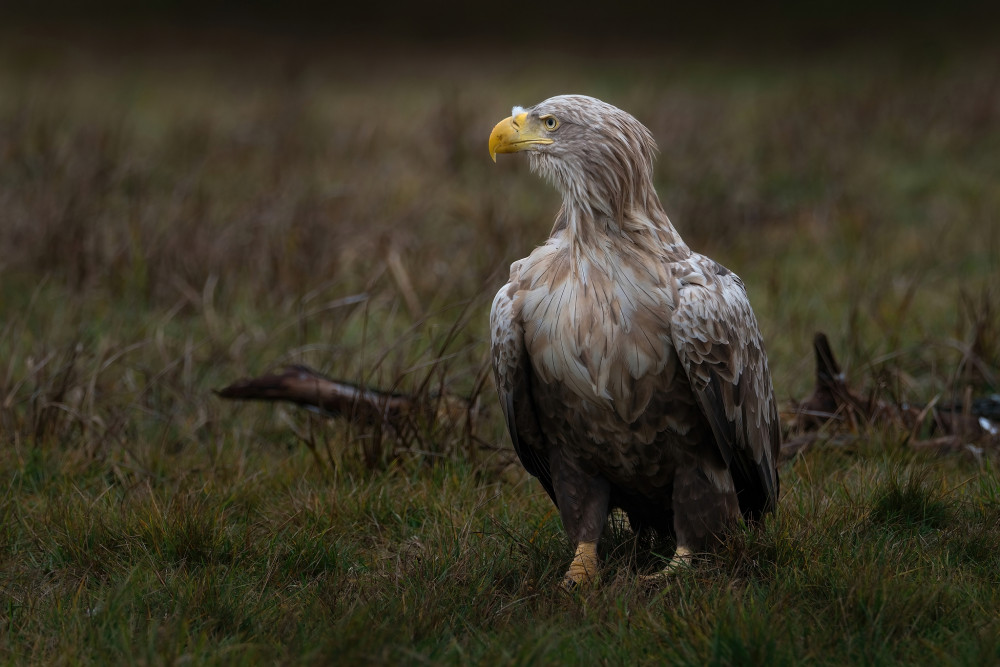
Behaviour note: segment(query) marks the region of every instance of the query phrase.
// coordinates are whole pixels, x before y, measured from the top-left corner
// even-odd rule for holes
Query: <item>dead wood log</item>
[[[823,439],[844,442],[843,433],[858,433],[875,428],[894,427],[906,435],[905,440],[911,447],[944,453],[967,450],[967,444],[980,452],[987,448],[1000,451],[1000,395],[973,399],[969,392],[962,402],[942,403],[936,399],[925,405],[900,404],[871,396],[864,398],[850,389],[825,335],[818,331],[813,340],[816,372],[816,382],[812,395],[804,401],[795,403],[790,411],[784,414],[785,439],[782,448],[782,458],[789,458]],[[919,437],[925,429],[931,434],[924,439]]]
[[[333,379],[303,365],[292,365],[278,373],[239,380],[215,392],[221,398],[235,400],[286,401],[300,405],[326,416],[344,418],[355,424],[366,426],[387,427],[404,439],[410,439],[419,429],[434,426],[449,429],[459,428],[473,437],[478,408],[478,401],[451,395],[411,395],[398,392],[389,392]]]

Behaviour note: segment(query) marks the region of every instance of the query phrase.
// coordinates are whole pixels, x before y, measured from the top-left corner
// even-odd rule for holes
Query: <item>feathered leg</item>
[[[717,546],[725,530],[739,520],[740,512],[736,493],[730,472],[726,468],[716,469],[701,465],[691,465],[678,468],[675,477],[672,500],[676,541],[675,554],[660,573],[642,578],[648,581],[661,580],[690,565],[695,554],[709,552]]]
[[[576,546],[574,558],[564,577],[562,586],[568,590],[595,580],[598,573],[597,545],[606,523],[609,510],[610,484],[603,478],[587,475],[571,462],[557,454],[552,457],[551,464],[555,497],[566,533]]]

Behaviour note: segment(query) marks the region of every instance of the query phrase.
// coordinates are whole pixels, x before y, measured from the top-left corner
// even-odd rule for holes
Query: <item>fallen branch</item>
[[[450,395],[418,396],[380,390],[332,379],[306,366],[295,365],[287,367],[280,373],[243,379],[215,392],[219,397],[234,400],[285,401],[297,404],[329,417],[341,417],[359,425],[388,427],[406,440],[422,426],[435,425],[450,429],[460,428],[472,435],[478,411],[477,401]]]

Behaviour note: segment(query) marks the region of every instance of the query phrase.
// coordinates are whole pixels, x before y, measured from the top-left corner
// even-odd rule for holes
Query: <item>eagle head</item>
[[[495,162],[497,153],[528,152],[531,169],[547,178],[560,190],[566,204],[620,220],[634,207],[647,205],[648,198],[656,195],[652,183],[653,160],[656,153],[656,144],[650,131],[629,113],[595,98],[581,95],[560,95],[548,99],[530,108],[514,107],[511,116],[499,122],[492,131],[489,142],[490,155]]]

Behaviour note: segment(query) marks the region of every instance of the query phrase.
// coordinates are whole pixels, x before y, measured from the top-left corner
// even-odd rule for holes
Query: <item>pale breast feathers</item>
[[[646,408],[657,385],[674,371],[669,317],[676,296],[668,274],[657,258],[643,257],[636,253],[627,253],[613,262],[606,258],[573,255],[573,247],[551,242],[538,249],[519,266],[514,316],[523,324],[525,349],[539,382],[563,385],[581,399],[608,404],[626,423],[632,423]],[[598,253],[611,254],[612,248],[597,248]]]

